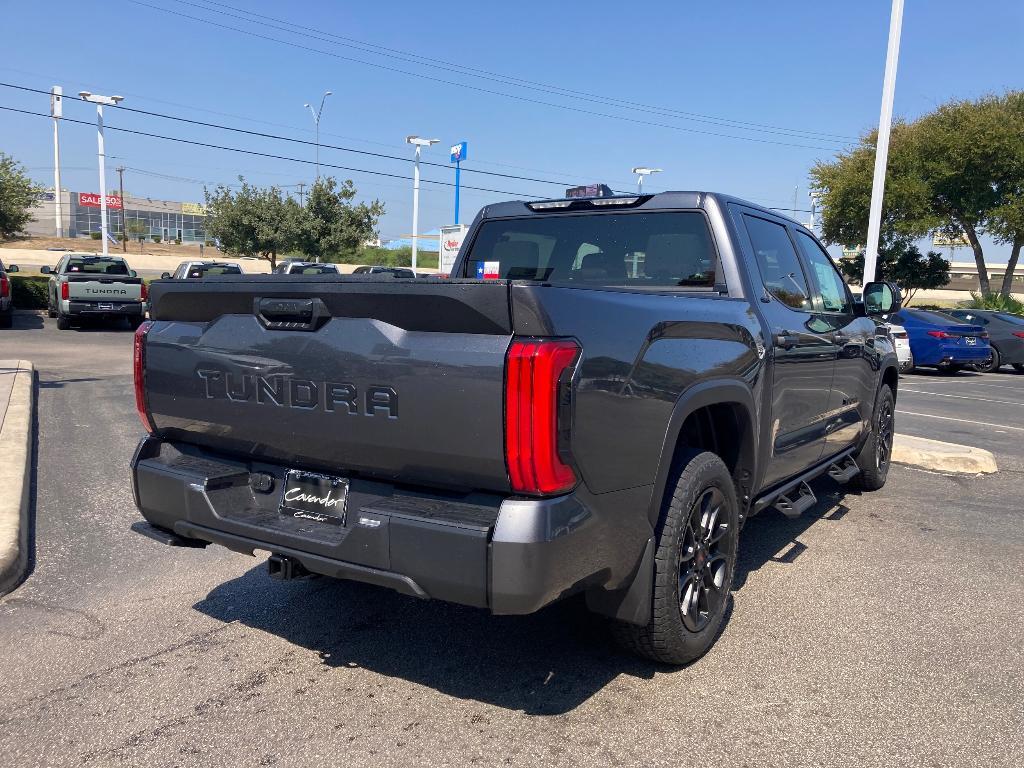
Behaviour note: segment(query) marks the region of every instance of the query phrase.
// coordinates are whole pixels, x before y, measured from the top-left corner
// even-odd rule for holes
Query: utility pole
[[[97,110],[97,124],[98,156],[100,191],[102,252],[104,256],[109,256],[108,239],[108,217],[106,195],[105,162],[103,111],[103,106],[115,106],[123,100],[123,96],[104,96],[93,94],[87,91],[80,91],[79,96],[84,100],[96,104]]]
[[[304,182],[300,182],[296,185],[298,188],[298,194],[300,198],[300,206],[304,206],[304,188],[307,184]]]
[[[123,252],[127,253],[127,245],[128,233],[126,219],[126,200],[124,192],[123,175],[125,169],[122,165],[115,169],[119,175],[119,182],[121,203],[122,233],[122,240]]]
[[[884,191],[893,108],[895,84],[899,52],[904,0],[892,0],[889,35],[876,152],[865,256],[865,263],[862,284],[865,285],[875,279]]]
[[[55,221],[57,238],[64,238],[62,215],[62,207],[60,173],[59,134],[58,125],[62,115],[62,86],[53,86],[51,93],[51,114],[53,118],[54,156]]]

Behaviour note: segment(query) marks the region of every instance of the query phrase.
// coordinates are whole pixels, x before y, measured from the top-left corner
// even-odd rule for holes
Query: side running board
[[[816,497],[807,482],[801,482],[794,490],[796,494],[795,498],[786,495],[782,495],[777,498],[774,504],[775,508],[788,518],[795,518],[801,515],[805,511],[816,503]]]
[[[848,456],[830,465],[827,472],[830,477],[837,482],[842,484],[847,482],[860,473],[860,469],[852,457]]]

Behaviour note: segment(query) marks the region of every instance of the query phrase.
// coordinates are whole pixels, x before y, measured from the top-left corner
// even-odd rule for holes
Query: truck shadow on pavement
[[[453,697],[475,700],[532,715],[555,715],[568,713],[623,675],[645,678],[674,669],[645,661],[617,649],[601,619],[588,613],[581,598],[573,598],[526,617],[491,616],[485,611],[434,601],[422,601],[369,585],[319,578],[287,582],[271,581],[262,563],[235,579],[221,584],[193,608],[219,621],[241,623],[316,652],[324,664],[333,668],[361,668],[428,687]],[[819,503],[800,518],[791,521],[769,510],[751,520],[742,536],[734,589],[744,588],[749,574],[769,562],[786,562],[799,534],[819,520],[838,519],[836,501],[843,493],[829,480],[826,488],[818,489]]]

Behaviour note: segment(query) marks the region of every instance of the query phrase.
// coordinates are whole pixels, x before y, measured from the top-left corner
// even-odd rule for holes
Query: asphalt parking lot
[[[796,521],[767,511],[745,527],[729,625],[712,653],[685,669],[668,669],[634,659],[611,647],[598,623],[571,602],[526,618],[496,618],[472,609],[408,598],[369,586],[319,579],[284,583],[268,580],[262,562],[220,549],[168,549],[128,531],[136,516],[126,472],[140,430],[131,390],[131,332],[104,328],[57,332],[53,321],[34,314],[16,314],[14,331],[0,333],[0,358],[32,359],[39,373],[34,569],[21,588],[0,601],[0,761],[24,766],[484,765],[1019,766],[1024,749],[1024,538],[1020,522],[1024,471],[1024,374],[907,375],[901,378],[897,410],[898,432],[984,447],[995,452],[1001,471],[991,476],[951,477],[895,466],[883,491],[859,496],[824,478],[815,484],[820,503]]]

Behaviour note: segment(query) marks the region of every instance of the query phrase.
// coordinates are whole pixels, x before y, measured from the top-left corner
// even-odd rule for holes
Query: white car
[[[903,326],[892,324],[887,324],[890,336],[892,337],[899,364],[899,371],[902,373],[909,371],[914,367],[913,357],[910,346],[908,333]]]

